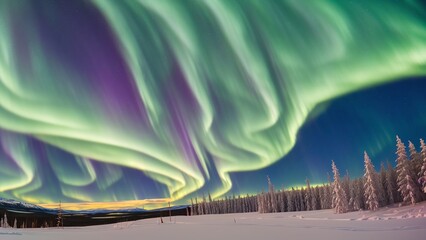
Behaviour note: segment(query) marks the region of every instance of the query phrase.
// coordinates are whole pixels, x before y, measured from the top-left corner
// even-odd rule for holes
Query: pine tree
[[[364,208],[364,195],[362,179],[357,179],[352,182],[353,188],[352,186],[353,191],[352,210],[356,211],[360,210]]]
[[[199,210],[198,198],[196,197],[195,196],[195,200],[194,211],[195,209],[194,214],[196,215],[200,215]]]
[[[420,155],[421,155],[422,162],[422,166],[420,172],[418,174],[419,177],[426,177],[426,145],[423,139],[420,139],[421,149]]]
[[[348,199],[349,199],[350,191],[350,185],[349,187],[350,183],[350,178],[348,170],[346,170],[346,173],[341,182],[342,187]]]
[[[312,187],[310,191],[311,193],[310,192],[311,198],[310,196],[311,200],[310,202],[311,208],[311,210],[316,210],[320,209],[318,207],[318,201],[317,197],[318,189],[317,187]]]
[[[378,185],[379,185],[378,193],[379,197],[379,206],[385,206],[389,204],[389,198],[386,181],[386,171],[385,166],[383,162],[381,162],[380,173],[379,181]]]
[[[296,188],[293,192],[294,205],[295,211],[300,211],[301,207],[300,200],[300,192],[298,188]]]
[[[332,169],[334,177],[333,188],[332,196],[333,196],[332,200],[335,211],[335,213],[344,213],[348,211],[348,203],[345,192],[344,191],[341,185],[339,172],[333,160],[332,162]]]
[[[300,211],[306,211],[305,193],[305,189],[301,188],[301,190],[299,192],[300,209]]]
[[[331,184],[327,184],[326,186],[325,184],[325,198],[324,196],[325,202],[325,208],[323,209],[329,209],[333,208],[332,203],[332,188]]]
[[[388,202],[389,204],[393,204],[400,201],[399,200],[398,194],[396,189],[397,183],[396,176],[396,172],[392,167],[390,163],[388,161],[387,165],[386,178],[386,188],[388,192]]]
[[[348,208],[350,211],[354,211],[359,210],[355,208],[356,191],[356,180],[354,180],[350,182],[349,191],[349,201]]]
[[[264,193],[262,190],[262,193],[257,195],[258,208],[258,212],[261,213],[265,213],[264,200]]]
[[[397,163],[396,170],[397,174],[397,178],[398,192],[400,192],[402,198],[404,203],[410,203],[414,205],[416,203],[415,190],[415,184],[410,173],[410,168],[406,152],[405,145],[397,135],[397,153],[396,151],[397,157],[396,161]]]
[[[213,201],[210,193],[208,193],[209,205],[209,210],[210,214],[216,214],[214,207],[213,208],[214,203]]]
[[[268,202],[269,207],[268,212],[278,212],[278,210],[276,198],[274,187],[269,176],[267,176],[268,186],[268,192],[269,204]]]
[[[6,228],[10,228],[10,225],[8,223],[7,215],[5,211],[4,217],[3,220],[4,218],[3,223],[3,227]]]
[[[191,214],[190,212],[191,216],[194,216],[195,214],[195,208],[194,203],[192,197],[191,200]]]
[[[295,205],[294,202],[295,202],[294,199],[294,190],[292,187],[292,190],[287,192],[287,202],[288,212],[296,211]]]
[[[58,228],[62,226],[63,227],[62,213],[61,202],[60,200],[59,204],[57,216],[57,226]]]
[[[418,174],[421,170],[422,165],[422,161],[421,154],[419,154],[415,148],[414,144],[410,141],[409,142],[409,150],[410,156],[409,161],[410,169],[410,173],[415,185],[414,189],[414,193],[416,197],[416,202],[422,201],[423,199],[423,195],[421,192],[421,184],[417,181],[418,175]]]
[[[309,211],[314,210],[313,205],[312,192],[310,186],[310,182],[308,178],[306,180],[307,188],[305,194],[306,210]]]
[[[366,200],[366,204],[368,209],[373,211],[377,210],[379,205],[378,201],[378,197],[376,183],[376,175],[373,164],[372,164],[370,159],[367,153],[365,151],[364,153],[364,158],[365,170],[364,177],[365,181],[364,186],[364,195]]]
[[[287,197],[287,193],[284,189],[283,187],[282,190],[282,212],[286,212],[288,211],[288,207],[287,202],[288,204]]]
[[[409,151],[410,155],[409,160],[411,168],[410,170],[411,170],[413,175],[413,179],[417,179],[418,174],[421,170],[422,166],[422,161],[421,154],[418,153],[416,149],[414,144],[410,141],[409,142]]]

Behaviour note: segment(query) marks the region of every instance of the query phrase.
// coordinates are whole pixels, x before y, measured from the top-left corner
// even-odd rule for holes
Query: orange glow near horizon
[[[146,210],[164,207],[168,206],[168,203],[172,200],[169,198],[161,198],[159,199],[154,199],[134,200],[114,202],[91,202],[69,203],[61,203],[61,208],[64,210],[91,210],[102,209],[115,210],[120,209],[139,208],[148,209]],[[56,209],[59,207],[59,203],[50,203],[48,204],[37,204],[40,206],[45,208]]]

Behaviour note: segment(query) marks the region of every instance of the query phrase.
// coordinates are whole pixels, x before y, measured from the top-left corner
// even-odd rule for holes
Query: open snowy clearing
[[[218,239],[305,239],[352,239],[356,240],[363,239],[387,240],[398,239],[410,240],[425,239],[426,233],[426,202],[413,206],[383,208],[375,212],[364,211],[341,214],[333,214],[332,210],[326,210],[303,212],[293,212],[269,214],[248,213],[236,214],[194,216],[189,217],[185,216],[172,217],[172,223],[168,218],[163,218],[164,223],[160,224],[158,218],[109,225],[75,228],[55,229],[0,229],[0,239],[56,240],[117,239]]]

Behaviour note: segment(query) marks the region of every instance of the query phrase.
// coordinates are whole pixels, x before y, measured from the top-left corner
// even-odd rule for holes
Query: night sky
[[[424,1],[334,1],[182,0],[97,0],[87,1],[41,0],[0,1],[0,196],[35,203],[69,203],[92,202],[97,208],[107,203],[124,201],[138,207],[171,201],[176,204],[187,203],[189,198],[209,193],[216,197],[233,194],[257,193],[265,189],[267,174],[278,188],[304,185],[306,177],[316,184],[325,183],[333,159],[343,175],[347,169],[351,177],[361,177],[363,169],[363,150],[367,151],[378,170],[381,161],[394,163],[395,138],[397,134],[406,142],[411,139],[418,147],[420,138],[426,138],[426,8]]]

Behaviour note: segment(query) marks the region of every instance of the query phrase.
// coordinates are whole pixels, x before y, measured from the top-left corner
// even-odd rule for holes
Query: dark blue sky
[[[235,184],[233,191],[238,192],[255,192],[259,189],[267,189],[266,175],[269,175],[276,187],[303,186],[307,177],[314,184],[327,182],[327,172],[331,172],[331,160],[335,161],[342,176],[348,170],[351,177],[360,177],[363,173],[363,151],[366,150],[370,156],[377,170],[379,170],[381,161],[395,164],[395,136],[398,134],[407,146],[410,139],[419,149],[419,138],[426,138],[426,78],[413,78],[363,90],[341,97],[323,105],[326,110],[312,117],[302,128],[298,135],[296,145],[290,153],[275,164],[267,168],[254,172],[231,174]],[[265,176],[265,181],[252,181],[252,179],[259,179],[260,174]]]

